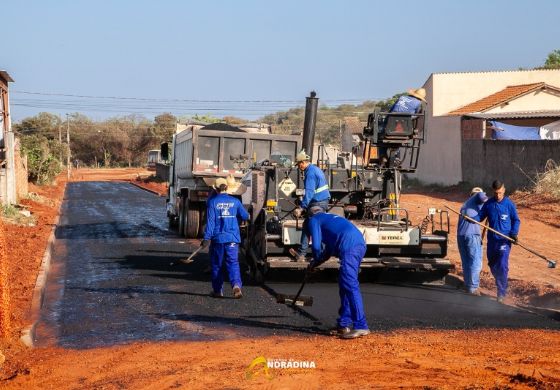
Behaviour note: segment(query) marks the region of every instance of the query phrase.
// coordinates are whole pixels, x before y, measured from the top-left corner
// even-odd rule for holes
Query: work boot
[[[290,255],[298,262],[305,262],[305,256],[300,254],[299,253],[296,249],[292,248],[290,248],[289,251]]]
[[[242,291],[240,287],[238,286],[234,286],[233,289],[233,296],[235,299],[239,299],[242,298]]]
[[[503,304],[504,302],[505,297],[503,296],[498,296],[497,298],[497,302]]]
[[[212,291],[209,295],[214,298],[223,298],[223,292],[218,292]]]
[[[329,335],[338,336],[342,336],[352,331],[351,330],[349,327],[340,327],[338,326],[330,329],[329,330]]]
[[[353,330],[341,336],[340,337],[344,339],[353,339],[368,335],[371,333],[369,329],[353,329]]]

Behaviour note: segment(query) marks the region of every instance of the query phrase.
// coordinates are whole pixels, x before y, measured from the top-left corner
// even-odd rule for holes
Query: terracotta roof
[[[560,92],[560,89],[549,85],[543,82],[538,83],[509,86],[502,90],[479,100],[471,103],[460,108],[450,112],[449,115],[460,115],[472,113],[480,113],[505,103],[528,93],[541,89],[551,89]]]

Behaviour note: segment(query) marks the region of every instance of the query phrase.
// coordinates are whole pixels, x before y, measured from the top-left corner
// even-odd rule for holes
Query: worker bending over
[[[358,278],[359,267],[366,251],[366,243],[360,231],[350,222],[344,218],[333,214],[325,213],[320,207],[314,206],[309,211],[310,217],[308,221],[307,228],[312,240],[313,261],[309,264],[309,272],[333,256],[338,257],[340,262],[339,273],[339,289],[340,301],[339,316],[337,320],[337,326],[331,333],[346,339],[352,339],[370,334],[366,320]]]

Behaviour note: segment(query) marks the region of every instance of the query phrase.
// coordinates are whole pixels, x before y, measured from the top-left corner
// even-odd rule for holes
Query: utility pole
[[[67,128],[66,138],[67,142],[67,177],[68,181],[70,180],[71,172],[71,158],[70,139],[70,135],[69,130],[70,132],[69,121],[69,116],[70,115],[66,114]]]

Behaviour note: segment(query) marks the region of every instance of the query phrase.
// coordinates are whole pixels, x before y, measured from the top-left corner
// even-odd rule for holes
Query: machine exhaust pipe
[[[316,121],[318,102],[319,98],[316,97],[316,91],[311,91],[309,97],[306,97],[306,104],[304,122],[303,137],[303,141],[302,145],[306,152],[310,157],[310,161],[312,161],[314,140],[315,133]]]

